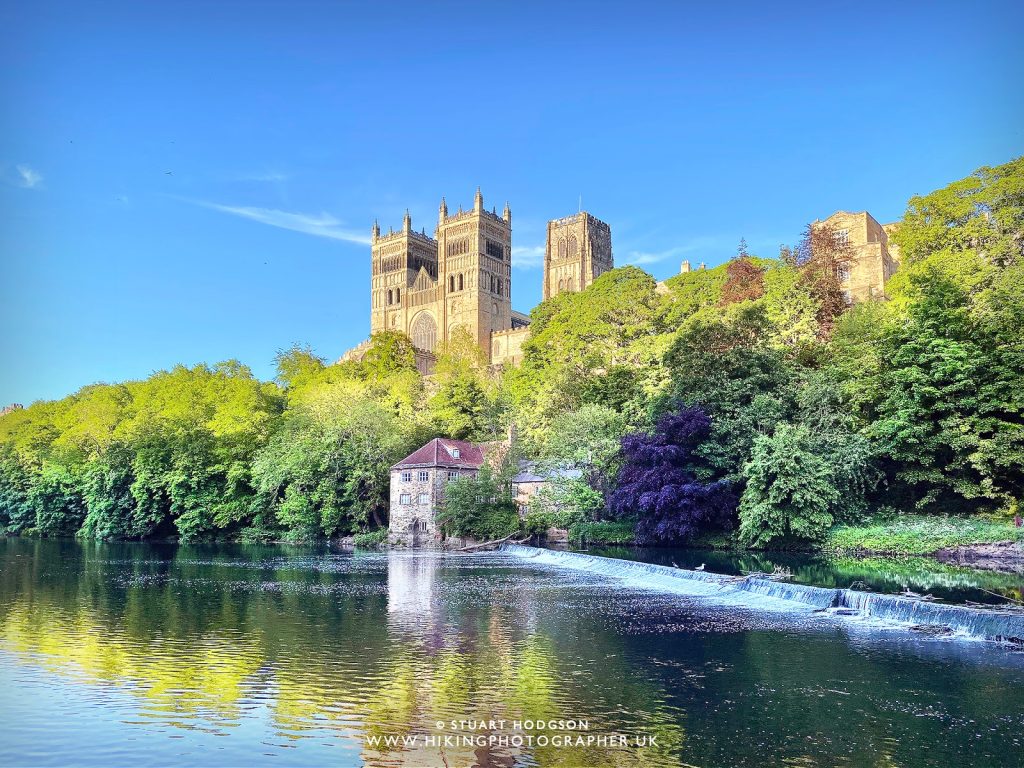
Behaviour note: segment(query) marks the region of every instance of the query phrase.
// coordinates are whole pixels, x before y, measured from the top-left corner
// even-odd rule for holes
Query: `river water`
[[[1024,654],[992,643],[933,638],[897,628],[729,605],[629,587],[606,577],[537,564],[503,554],[354,553],[326,548],[107,544],[9,539],[0,541],[0,764],[98,765],[537,766],[1017,766],[1024,765]]]

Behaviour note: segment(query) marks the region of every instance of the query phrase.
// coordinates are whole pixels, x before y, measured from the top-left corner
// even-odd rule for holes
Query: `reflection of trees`
[[[184,727],[221,727],[236,722],[256,699],[267,702],[278,732],[295,739],[328,731],[341,738],[362,737],[364,759],[371,764],[441,764],[442,753],[450,765],[511,764],[521,752],[540,765],[653,765],[677,761],[683,733],[672,717],[651,707],[664,696],[633,674],[613,633],[594,631],[586,646],[576,645],[577,627],[535,596],[502,600],[475,573],[468,589],[465,575],[444,567],[415,565],[413,583],[398,576],[390,587],[413,590],[408,602],[384,589],[379,556],[339,573],[315,551],[258,547],[160,549],[147,545],[12,540],[0,544],[0,644],[21,658],[72,681],[114,683],[138,697],[143,710],[160,721]],[[438,734],[436,720],[488,719],[511,720],[590,719],[592,733],[620,732],[619,712],[635,713],[643,732],[660,731],[668,746],[656,751],[614,748],[435,747],[426,751],[376,748],[364,740],[369,736]],[[583,655],[586,669],[601,669],[596,683],[567,671]],[[540,729],[532,734],[553,736],[561,732]]]

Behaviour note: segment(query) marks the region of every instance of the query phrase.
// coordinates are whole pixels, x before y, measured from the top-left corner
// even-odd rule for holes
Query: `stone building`
[[[486,459],[491,445],[449,439],[435,438],[392,467],[390,475],[390,504],[389,543],[413,547],[441,545],[442,535],[436,519],[447,484],[461,476],[475,476]]]
[[[491,333],[513,329],[511,301],[511,213],[507,203],[501,216],[484,210],[482,196],[478,188],[472,210],[449,214],[446,202],[442,199],[434,237],[413,230],[410,215],[406,212],[401,231],[383,234],[375,222],[371,237],[371,334],[386,330],[399,331],[409,336],[418,349],[432,354],[438,344],[449,340],[457,327],[464,327],[488,352],[491,347]]]
[[[544,301],[562,292],[581,291],[591,285],[596,278],[613,267],[610,226],[585,211],[575,215],[550,221],[547,228],[542,296]]]
[[[813,226],[830,226],[839,239],[850,246],[850,260],[838,264],[838,278],[850,303],[885,298],[885,285],[898,268],[900,260],[898,247],[889,241],[889,235],[898,225],[894,224],[880,225],[867,211],[855,212],[838,211],[823,221],[815,221]]]
[[[401,229],[383,234],[375,221],[371,234],[371,334],[391,329],[408,335],[416,349],[416,365],[423,374],[432,371],[437,345],[449,341],[457,328],[464,327],[488,355],[492,366],[513,365],[522,360],[522,345],[529,334],[529,316],[511,309],[511,211],[506,203],[502,215],[484,210],[482,194],[478,188],[472,209],[449,214],[445,199],[441,200],[437,225],[431,238],[424,229],[415,232],[407,210]],[[548,223],[543,295],[545,299],[560,292],[583,290],[600,274],[612,268],[610,227],[586,212]],[[346,352],[341,360],[360,360],[369,346],[369,340]]]

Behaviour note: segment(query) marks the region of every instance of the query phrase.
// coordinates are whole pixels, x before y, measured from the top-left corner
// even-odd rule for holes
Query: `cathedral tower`
[[[455,329],[462,325],[489,354],[492,332],[512,328],[511,307],[511,213],[506,203],[502,216],[484,210],[482,194],[478,188],[472,209],[449,215],[446,204],[442,199],[436,235],[438,259],[438,282],[444,298],[437,308],[438,327],[444,330],[444,338],[450,338]]]
[[[546,300],[560,293],[584,290],[601,274],[613,268],[610,226],[586,212],[581,212],[576,215],[548,222],[545,256],[542,298]]]
[[[437,243],[430,237],[412,230],[411,217],[406,210],[401,231],[381,235],[379,226],[375,221],[371,233],[371,333],[393,330],[409,333],[411,320],[419,305],[437,300]],[[436,337],[432,341],[428,334],[421,339],[426,350],[432,351]]]

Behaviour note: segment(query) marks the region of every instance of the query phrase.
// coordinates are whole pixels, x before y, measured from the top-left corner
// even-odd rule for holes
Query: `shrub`
[[[387,541],[388,533],[388,529],[384,528],[379,528],[375,530],[357,533],[353,537],[353,541],[356,547],[372,548],[378,547]]]

